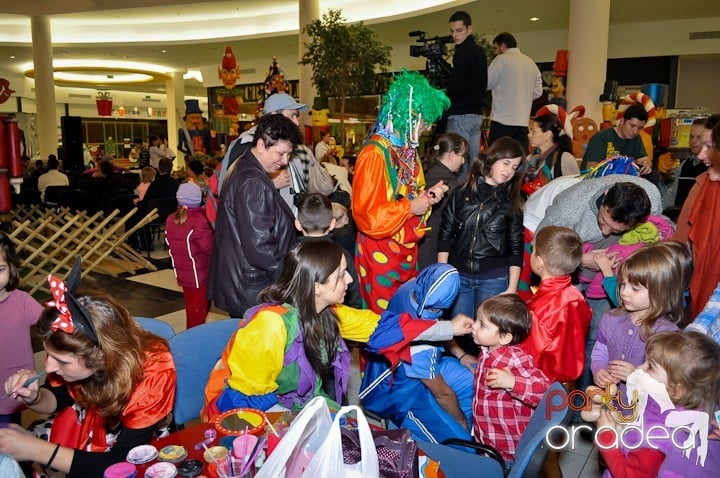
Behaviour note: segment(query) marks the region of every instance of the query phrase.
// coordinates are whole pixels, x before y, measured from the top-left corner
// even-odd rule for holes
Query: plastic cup
[[[258,437],[249,434],[245,434],[239,436],[233,440],[233,456],[238,459],[245,460],[248,458],[253,451],[255,446],[258,442]]]
[[[247,472],[245,474],[241,474],[241,470],[244,466],[243,460],[234,458],[229,458],[229,459],[219,463],[225,477],[230,478],[252,478],[255,474],[255,469],[254,465],[249,467]]]

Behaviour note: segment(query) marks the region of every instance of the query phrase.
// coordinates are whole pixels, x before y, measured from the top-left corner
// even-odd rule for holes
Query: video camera
[[[436,36],[431,38],[427,38],[427,33],[423,31],[413,31],[409,32],[409,37],[418,37],[416,41],[423,44],[421,45],[410,45],[410,55],[413,57],[418,57],[422,56],[431,59],[443,58],[446,53],[447,55],[447,48],[446,44],[451,43],[453,40],[452,36]]]

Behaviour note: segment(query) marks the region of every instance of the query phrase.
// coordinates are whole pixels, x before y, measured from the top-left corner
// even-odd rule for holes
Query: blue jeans
[[[466,114],[462,115],[453,115],[448,117],[446,131],[456,133],[464,137],[470,143],[469,158],[462,167],[458,175],[461,181],[465,178],[470,163],[479,153],[480,141],[483,122],[483,116],[480,114]]]
[[[460,276],[460,289],[456,300],[454,306],[452,315],[453,317],[460,313],[464,314],[475,319],[475,313],[477,308],[485,299],[499,294],[507,290],[508,284],[508,275],[495,278],[483,279],[477,279],[461,273]]]

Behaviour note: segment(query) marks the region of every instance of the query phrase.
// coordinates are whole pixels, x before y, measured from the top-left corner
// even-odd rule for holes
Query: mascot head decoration
[[[186,109],[185,110],[185,116],[183,117],[186,126],[188,130],[199,130],[203,129],[203,124],[202,111],[199,106],[199,101],[191,99],[189,100],[185,100]]]
[[[273,57],[264,82],[264,92],[262,100],[258,104],[257,114],[260,116],[264,109],[264,104],[268,97],[276,93],[289,93],[289,86],[284,77],[284,72],[278,65],[276,57]]]
[[[222,80],[223,86],[230,91],[235,86],[240,75],[240,71],[236,59],[230,46],[227,46],[224,55],[223,55],[221,67],[218,67],[218,78]]]
[[[427,79],[418,73],[404,71],[395,77],[387,93],[384,95],[379,115],[374,130],[378,133],[389,138],[395,146],[404,145],[416,148],[419,143],[419,136],[425,128],[431,125],[441,117],[444,110],[450,106],[450,100],[444,92],[431,86]]]

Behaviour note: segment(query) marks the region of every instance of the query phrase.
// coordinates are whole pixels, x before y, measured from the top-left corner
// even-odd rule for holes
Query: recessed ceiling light
[[[530,17],[529,20],[533,22],[536,22],[540,20],[540,18],[538,17]]]
[[[8,58],[12,59],[16,59],[16,56],[14,55],[10,55],[10,57]]]
[[[167,53],[167,50],[166,49],[162,49],[161,52],[162,53]]]

